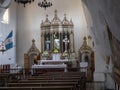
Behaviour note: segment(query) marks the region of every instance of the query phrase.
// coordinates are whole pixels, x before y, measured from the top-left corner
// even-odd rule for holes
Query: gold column
[[[44,50],[44,32],[42,32],[41,37],[41,52],[45,51]]]
[[[51,44],[50,43],[51,48],[50,49],[52,53],[53,47],[53,32],[52,30],[50,34],[51,36],[50,40]]]
[[[42,41],[43,32],[41,32],[41,52],[43,52],[43,48]]]
[[[71,41],[70,45],[71,47],[70,48],[71,52],[74,52],[74,34],[71,30],[70,37],[70,43]]]
[[[73,52],[75,52],[75,48],[74,37],[74,32],[72,30],[72,35],[73,39],[72,37],[73,41]]]
[[[25,53],[24,56],[24,67],[25,69],[29,69],[30,68],[29,65],[29,59],[28,61],[29,57],[28,59],[28,54]]]

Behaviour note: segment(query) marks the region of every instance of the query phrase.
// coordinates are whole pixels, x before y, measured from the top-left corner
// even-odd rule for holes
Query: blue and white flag
[[[13,47],[13,43],[12,39],[13,35],[13,31],[11,31],[8,35],[4,42],[5,44],[5,46],[6,50],[7,50]]]

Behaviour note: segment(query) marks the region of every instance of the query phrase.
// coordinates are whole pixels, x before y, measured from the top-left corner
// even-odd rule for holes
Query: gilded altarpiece
[[[74,26],[72,20],[67,20],[66,14],[64,15],[63,20],[60,20],[57,14],[57,10],[55,10],[53,19],[51,21],[48,19],[48,15],[46,15],[46,17],[45,21],[42,21],[41,26],[41,30],[40,28],[41,32],[40,35],[41,39],[40,37],[41,50],[37,49],[36,45],[35,44],[35,40],[32,40],[32,45],[28,52],[24,54],[24,66],[27,71],[27,72],[31,71],[26,69],[30,69],[32,66],[33,65],[37,64],[38,65],[41,60],[50,60],[52,61],[53,59],[53,63],[52,64],[54,64],[54,60],[57,60],[66,59],[67,56],[67,60],[68,60],[68,55],[69,57],[72,56],[67,54],[69,53],[74,54],[74,29],[73,31]],[[68,64],[69,61],[66,62],[65,64]],[[50,64],[52,63],[48,63]]]
[[[65,13],[64,17],[65,18],[61,21],[58,16],[57,14],[57,10],[55,10],[54,18],[50,21],[48,18],[48,15],[46,15],[46,20],[44,21],[42,21],[41,26],[41,52],[42,54],[45,50],[46,51],[50,53],[57,53],[70,52],[74,52],[74,40],[73,25],[74,27],[72,20],[68,21]]]

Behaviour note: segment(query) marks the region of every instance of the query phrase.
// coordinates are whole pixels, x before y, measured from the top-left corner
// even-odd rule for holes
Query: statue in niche
[[[65,35],[65,38],[63,40],[65,47],[65,52],[67,52],[68,48],[69,38],[68,40],[67,35]]]
[[[36,53],[33,57],[34,60],[34,64],[38,64],[38,60],[37,62],[38,59]]]
[[[55,32],[53,38],[54,36],[54,50],[55,50],[59,51],[60,49],[60,42],[58,33]]]
[[[89,62],[89,58],[87,54],[85,57],[85,62],[89,63],[87,62]]]
[[[58,33],[54,32],[54,39],[57,39],[58,37]]]
[[[45,47],[46,45],[45,49],[46,51],[50,51],[50,41],[48,37],[47,36],[45,43]]]

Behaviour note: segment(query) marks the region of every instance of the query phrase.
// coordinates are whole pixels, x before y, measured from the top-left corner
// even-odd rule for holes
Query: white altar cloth
[[[80,70],[81,72],[85,72],[87,77],[87,72],[88,62],[80,62]]]
[[[32,68],[66,68],[67,67],[66,64],[60,64],[56,65],[32,65]]]
[[[65,64],[58,64],[56,65],[32,65],[32,70],[35,69],[44,69],[51,68],[49,69],[54,68],[56,69],[57,68],[63,68],[65,73],[66,71],[67,73],[67,65]]]
[[[45,63],[61,63],[65,64],[65,63],[70,61],[67,59],[63,59],[65,60],[39,60],[38,63],[39,65],[43,64],[42,65]]]
[[[53,54],[52,56],[54,61],[55,60],[60,60],[60,58],[61,54],[57,53],[59,54]]]

